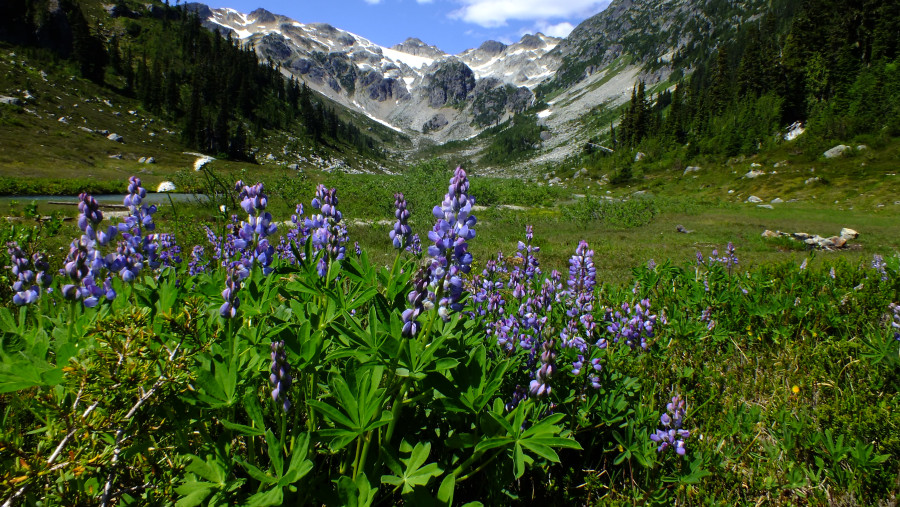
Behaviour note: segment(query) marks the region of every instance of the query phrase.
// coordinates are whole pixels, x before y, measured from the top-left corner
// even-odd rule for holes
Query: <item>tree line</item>
[[[869,0],[842,2],[831,0],[805,0],[801,2],[774,1],[767,15],[758,22],[743,26],[737,38],[730,42],[720,41],[718,47],[697,65],[693,73],[674,87],[651,96],[643,82],[638,83],[621,115],[618,129],[610,127],[610,136],[618,147],[636,148],[644,142],[653,142],[672,147],[688,145],[688,156],[706,154],[730,156],[755,153],[771,145],[781,129],[797,121],[807,124],[809,135],[819,139],[847,139],[858,135],[884,133],[891,136],[900,134],[900,70],[897,63],[900,43],[900,3]],[[683,48],[672,60],[676,66],[692,48]]]
[[[197,15],[182,6],[154,5],[149,12],[132,11],[124,0],[117,0],[111,7],[125,13],[112,30],[91,27],[78,0],[63,0],[55,12],[47,0],[10,0],[0,11],[6,22],[0,21],[0,39],[19,44],[45,47],[60,57],[72,60],[84,77],[139,101],[145,109],[180,125],[183,143],[188,147],[237,159],[251,160],[251,144],[272,129],[290,130],[299,126],[315,144],[347,144],[370,156],[381,156],[379,143],[348,121],[344,121],[332,107],[327,105],[293,77],[285,78],[279,66],[269,61],[261,62],[252,45],[233,39],[230,30],[225,36],[205,29]]]

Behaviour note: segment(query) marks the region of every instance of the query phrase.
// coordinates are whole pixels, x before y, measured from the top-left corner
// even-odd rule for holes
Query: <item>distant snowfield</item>
[[[417,56],[387,48],[382,48],[382,54],[387,58],[395,61],[399,61],[415,69],[421,69],[431,65],[435,60],[431,58]]]

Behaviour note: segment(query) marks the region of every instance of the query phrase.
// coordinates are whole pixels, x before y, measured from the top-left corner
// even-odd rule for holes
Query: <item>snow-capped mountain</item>
[[[304,24],[259,8],[248,14],[226,8],[214,9],[196,3],[187,5],[202,19],[205,26],[254,46],[261,56],[281,66],[282,70],[329,97],[397,130],[424,133],[438,141],[470,137],[480,130],[528,107],[535,99],[531,89],[553,74],[562,61],[550,52],[561,40],[541,34],[527,35],[511,46],[493,40],[457,55],[451,55],[414,37],[388,49],[360,36],[323,23]]]

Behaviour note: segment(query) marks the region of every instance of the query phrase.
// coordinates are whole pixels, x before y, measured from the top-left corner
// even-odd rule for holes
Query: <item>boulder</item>
[[[106,138],[112,141],[122,143],[124,142],[124,138],[122,136],[115,133],[110,133]]]
[[[300,168],[299,164],[295,163],[288,165],[288,169],[295,171],[299,171],[300,169]]]
[[[779,204],[785,202],[780,198],[776,198],[771,201],[769,201],[773,204]]]
[[[809,238],[810,238],[810,235],[806,233],[802,232],[797,232],[793,234],[794,238],[799,240],[804,241]]]
[[[145,160],[145,164],[155,164],[156,161],[154,157],[149,157]]]
[[[780,234],[776,232],[767,229],[762,233],[762,237],[765,238],[774,238],[780,236]]]
[[[142,164],[146,162],[146,157],[140,157],[138,161],[138,163]]]
[[[868,149],[868,146],[863,144],[861,144],[855,147],[857,151],[862,151]]]
[[[21,106],[24,104],[22,100],[16,97],[0,96],[0,104],[3,104],[17,106]]]
[[[746,202],[753,203],[762,203],[763,201],[762,199],[756,196],[752,195],[747,198]]]
[[[820,178],[818,177],[811,177],[811,178],[806,179],[804,183],[807,185],[820,181]]]
[[[858,232],[852,229],[846,228],[842,228],[840,232],[840,237],[841,237],[847,240],[855,239],[859,236]]]
[[[750,170],[742,177],[748,179],[752,179],[766,174],[765,171],[757,170]]]
[[[759,208],[770,209],[774,209],[774,207],[770,204],[758,204],[757,207]]]
[[[634,161],[637,162],[638,162],[644,159],[646,156],[647,155],[642,152],[638,152],[635,156]]]
[[[825,158],[831,159],[840,157],[852,149],[850,146],[840,144],[824,152]]]
[[[79,127],[79,129],[87,133],[92,134],[95,132],[91,129],[86,127],[81,126],[83,127]]]
[[[754,162],[750,165],[751,168],[755,168],[762,167],[762,165],[758,163]]]
[[[832,243],[835,248],[840,248],[844,247],[847,242],[847,239],[840,236],[834,236],[827,239]]]
[[[175,192],[176,188],[173,182],[167,181],[162,181],[158,186],[156,192]]]
[[[834,247],[835,243],[829,238],[823,238],[819,237],[818,240],[817,244],[820,248],[829,249]]]
[[[701,168],[698,166],[687,166],[683,173],[683,176],[693,172],[699,172]]]

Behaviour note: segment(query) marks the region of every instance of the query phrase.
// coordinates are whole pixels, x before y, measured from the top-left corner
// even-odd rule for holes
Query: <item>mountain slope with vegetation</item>
[[[294,80],[286,79],[275,65],[261,62],[252,50],[202,28],[198,19],[184,10],[159,3],[143,4],[121,1],[107,7],[93,0],[56,2],[14,0],[1,6],[0,43],[5,54],[0,63],[6,71],[0,74],[0,95],[9,96],[8,104],[0,105],[0,120],[11,126],[0,134],[8,147],[33,142],[35,130],[52,134],[42,139],[47,146],[62,145],[80,152],[81,159],[99,154],[79,150],[78,145],[98,143],[84,140],[60,143],[59,139],[88,136],[87,130],[124,134],[140,122],[140,131],[124,137],[126,146],[139,140],[156,159],[165,159],[158,148],[168,152],[199,151],[220,158],[246,162],[265,161],[269,154],[287,164],[334,157],[387,163],[384,145],[406,142],[398,134],[325,99]],[[270,138],[293,138],[298,149],[288,154],[286,146],[270,146]],[[15,161],[5,160],[13,168]]]

